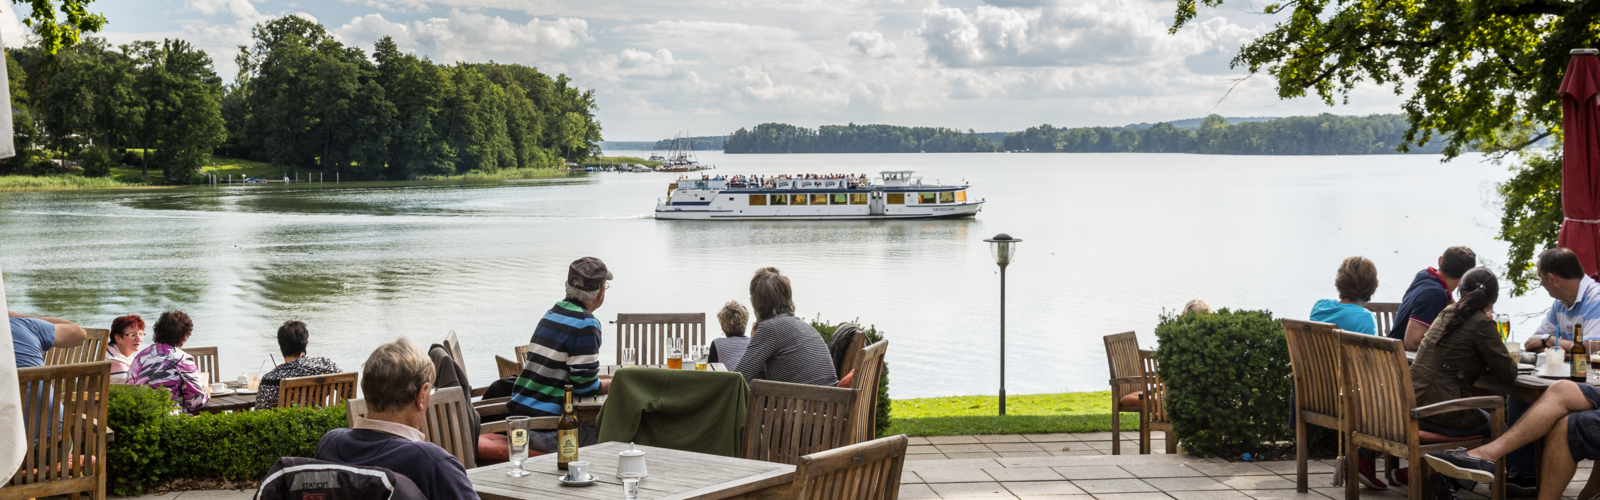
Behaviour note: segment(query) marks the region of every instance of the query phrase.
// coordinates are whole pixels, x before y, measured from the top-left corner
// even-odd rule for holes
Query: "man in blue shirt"
[[[1570,350],[1574,336],[1573,326],[1582,323],[1587,340],[1600,340],[1600,284],[1584,274],[1577,255],[1568,248],[1554,248],[1541,253],[1538,259],[1536,270],[1541,285],[1555,301],[1545,316],[1535,334],[1526,339],[1525,350],[1532,352],[1540,352],[1549,347],[1559,344],[1563,350]]]
[[[8,319],[11,332],[17,368],[42,367],[45,363],[44,353],[53,348],[68,348],[77,346],[87,339],[86,331],[78,325],[63,319],[39,317],[8,311]]]
[[[1463,245],[1447,248],[1438,259],[1438,269],[1430,267],[1418,272],[1405,294],[1394,318],[1393,326],[1387,337],[1404,341],[1406,351],[1416,351],[1430,326],[1447,305],[1453,303],[1452,296],[1463,274],[1476,266],[1476,258],[1473,251]]]
[[[314,458],[340,464],[381,467],[407,477],[430,499],[473,499],[479,497],[466,475],[465,467],[450,453],[428,441],[421,430],[429,403],[436,371],[429,357],[406,339],[378,346],[362,367],[361,389],[369,410],[367,418],[356,418],[351,428],[332,430],[323,436],[317,447]]]

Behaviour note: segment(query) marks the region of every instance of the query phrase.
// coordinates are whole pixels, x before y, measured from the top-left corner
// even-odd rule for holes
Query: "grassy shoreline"
[[[67,190],[144,188],[153,187],[148,184],[121,181],[110,177],[94,178],[72,175],[16,176],[0,176],[0,192],[62,191]]]
[[[915,436],[990,434],[1107,432],[1111,430],[1110,407],[1111,395],[1109,391],[1093,392],[1021,395],[1007,396],[1007,417],[998,417],[998,401],[996,396],[965,396],[892,400],[890,434],[904,434]],[[1124,414],[1121,423],[1122,430],[1138,431],[1137,414]]]

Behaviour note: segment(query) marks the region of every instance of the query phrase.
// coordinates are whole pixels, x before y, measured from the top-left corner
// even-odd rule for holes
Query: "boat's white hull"
[[[655,218],[667,220],[861,220],[928,219],[972,217],[980,211],[983,201],[940,204],[879,206],[875,214],[872,206],[863,204],[855,205],[820,205],[752,206],[744,202],[744,196],[724,196],[707,196],[715,200],[702,204],[686,205],[671,203],[661,203],[655,209]]]

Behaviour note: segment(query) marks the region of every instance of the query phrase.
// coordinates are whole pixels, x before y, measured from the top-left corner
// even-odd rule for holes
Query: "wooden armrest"
[[[1502,396],[1480,396],[1446,401],[1412,409],[1410,413],[1411,417],[1418,419],[1453,411],[1472,409],[1497,409],[1503,407],[1505,402]]]
[[[510,413],[508,408],[503,404],[494,404],[496,405],[481,406],[473,407],[481,417],[488,417],[493,416],[506,415]]]
[[[474,407],[479,407],[495,405],[503,405],[510,400],[510,397],[501,397],[503,398],[481,399],[473,403]]]
[[[504,434],[508,432],[508,427],[505,421],[499,421],[495,422],[485,422],[480,425],[480,434]]]
[[[469,397],[481,397],[486,391],[488,387],[478,387],[473,390]]]

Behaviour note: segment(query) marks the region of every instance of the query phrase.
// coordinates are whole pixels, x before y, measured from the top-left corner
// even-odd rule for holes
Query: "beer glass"
[[[1502,338],[1502,342],[1510,341],[1511,323],[1509,314],[1497,314],[1495,318],[1497,330]]]
[[[510,435],[508,440],[509,450],[509,457],[515,467],[505,475],[512,477],[524,477],[532,473],[522,468],[522,463],[528,458],[529,432],[528,428],[529,422],[529,417],[523,416],[511,416],[506,419],[507,426]]]
[[[667,352],[667,364],[669,369],[677,370],[682,368],[683,356],[683,344],[682,339],[676,338],[668,338],[669,348]]]
[[[694,365],[696,370],[703,371],[708,370],[709,346],[698,346],[696,352],[694,359]]]
[[[630,348],[622,348],[622,358],[619,363],[623,367],[632,367],[636,365],[636,348]]]

